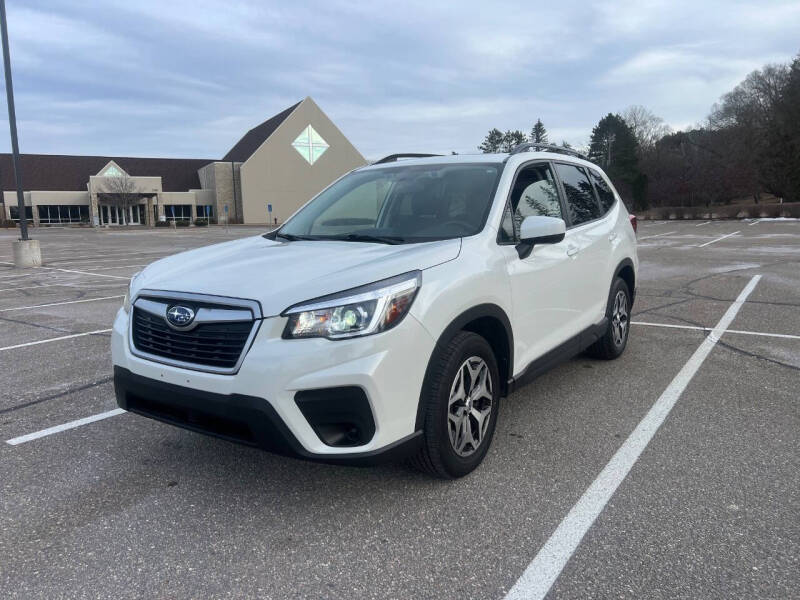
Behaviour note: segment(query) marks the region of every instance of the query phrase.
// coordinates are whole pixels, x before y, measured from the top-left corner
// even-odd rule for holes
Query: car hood
[[[303,241],[281,242],[257,236],[209,246],[177,254],[152,263],[134,281],[132,292],[136,294],[143,289],[175,291],[253,299],[260,302],[264,316],[275,316],[291,305],[321,296],[338,292],[414,270],[421,270],[455,259],[459,254],[462,240],[456,239],[414,244],[392,245],[373,243],[334,241]]]

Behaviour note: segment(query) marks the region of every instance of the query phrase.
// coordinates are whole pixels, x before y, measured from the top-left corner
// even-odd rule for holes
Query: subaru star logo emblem
[[[175,305],[168,308],[166,315],[167,322],[175,327],[181,328],[190,325],[195,317],[195,311],[188,307],[180,305]]]

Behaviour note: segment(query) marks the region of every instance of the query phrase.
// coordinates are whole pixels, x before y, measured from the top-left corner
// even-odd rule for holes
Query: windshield
[[[373,241],[387,243],[409,243],[454,238],[473,235],[481,231],[485,223],[502,169],[501,163],[437,164],[418,166],[396,166],[354,172],[344,177],[325,190],[293,217],[273,235],[289,239],[338,239],[356,241]]]

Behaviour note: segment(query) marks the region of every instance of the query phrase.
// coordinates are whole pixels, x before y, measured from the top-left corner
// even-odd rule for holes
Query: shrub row
[[[800,203],[786,203],[782,204],[762,204],[715,206],[709,207],[668,207],[654,208],[636,215],[641,219],[673,220],[680,219],[725,219],[758,218],[800,218]]]

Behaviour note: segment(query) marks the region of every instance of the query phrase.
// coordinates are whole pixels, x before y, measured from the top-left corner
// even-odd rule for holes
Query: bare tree
[[[138,204],[140,197],[134,180],[126,174],[113,177],[105,177],[104,190],[110,203],[123,209],[124,221],[129,218],[129,207]]]
[[[621,115],[632,131],[637,140],[641,152],[646,153],[652,150],[657,142],[663,137],[672,133],[671,128],[659,117],[642,105],[633,105],[625,109]]]

